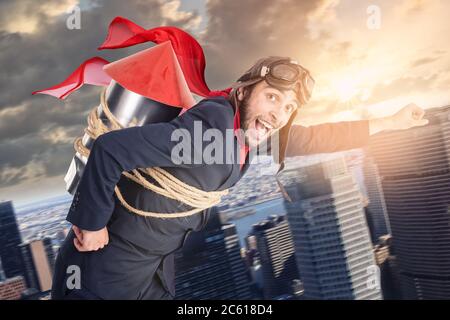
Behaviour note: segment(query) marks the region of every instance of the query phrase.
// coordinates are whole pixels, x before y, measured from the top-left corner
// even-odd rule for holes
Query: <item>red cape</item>
[[[122,17],[116,17],[110,24],[107,37],[103,44],[98,48],[99,50],[123,48],[150,41],[159,44],[169,41],[174,51],[186,83],[191,92],[204,97],[208,97],[220,95],[227,96],[232,88],[215,91],[211,91],[205,81],[204,71],[206,65],[203,50],[199,43],[188,33],[176,27],[168,26],[158,27],[147,30],[129,20]],[[94,85],[107,86],[113,77],[104,70],[110,67],[108,61],[100,57],[94,57],[85,61],[64,81],[49,88],[33,92],[32,94],[48,94],[63,99],[86,83]],[[180,77],[172,76],[179,80],[165,83],[164,92],[155,87],[151,89],[146,88],[144,95],[148,97],[166,104],[187,108],[191,106],[184,90],[180,89]],[[126,83],[118,82],[127,88],[139,86],[136,81]],[[172,71],[176,73],[176,67],[177,63],[173,63],[168,60],[168,65],[173,66]],[[139,87],[143,88],[145,84],[141,83]],[[142,94],[142,91],[137,93]]]

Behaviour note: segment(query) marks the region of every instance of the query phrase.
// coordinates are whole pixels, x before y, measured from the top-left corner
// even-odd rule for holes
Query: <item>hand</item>
[[[107,245],[109,241],[109,237],[108,232],[106,227],[97,231],[91,231],[79,229],[77,226],[73,225],[72,229],[73,229],[76,236],[74,239],[74,244],[77,250],[81,252],[94,251],[101,249],[106,245]]]
[[[369,121],[370,134],[374,134],[386,130],[399,130],[408,129],[413,127],[426,125],[430,122],[428,120],[423,118],[425,111],[421,108],[415,104],[409,104],[404,107],[393,115],[386,117],[377,119],[373,119]]]
[[[396,113],[390,117],[392,124],[392,128],[390,129],[397,130],[408,129],[413,127],[427,125],[429,121],[426,119],[422,119],[426,112],[421,108],[414,104],[409,104],[404,107]]]

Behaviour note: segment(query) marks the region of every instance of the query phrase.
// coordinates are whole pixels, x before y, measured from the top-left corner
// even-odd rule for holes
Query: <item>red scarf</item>
[[[204,71],[206,66],[203,50],[199,43],[188,33],[176,27],[166,26],[154,28],[147,30],[129,20],[122,17],[116,17],[109,26],[107,38],[98,50],[123,48],[151,41],[157,44],[170,40],[190,90],[197,95],[205,97],[220,96],[227,96],[232,88],[228,88],[218,91],[211,91],[205,81]],[[33,92],[32,94],[42,93],[47,94],[63,99],[79,88],[85,83],[94,85],[107,86],[112,79],[103,71],[102,67],[110,62],[100,57],[93,57],[84,62],[65,80],[61,83],[46,89]]]

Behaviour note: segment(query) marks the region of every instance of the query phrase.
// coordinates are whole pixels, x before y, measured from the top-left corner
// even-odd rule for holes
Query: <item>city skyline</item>
[[[248,292],[256,294],[259,285],[267,292],[281,284],[282,291],[273,290],[268,296],[277,299],[295,299],[288,284],[291,279],[301,281],[302,297],[320,299],[381,299],[380,286],[368,287],[369,280],[378,274],[374,266],[379,267],[382,282],[390,299],[399,297],[398,288],[406,299],[446,299],[449,295],[449,286],[446,282],[448,262],[445,258],[450,242],[447,234],[450,209],[449,178],[450,156],[450,107],[427,110],[428,126],[395,132],[386,132],[373,136],[368,149],[303,157],[289,160],[280,181],[285,193],[274,191],[274,180],[265,175],[268,163],[257,164],[243,183],[238,185],[228,197],[222,212],[216,210],[210,226],[197,235],[185,250],[192,253],[179,256],[182,273],[180,282],[182,297],[187,298],[195,290],[199,297],[208,298],[208,292],[218,278],[211,274],[211,283],[196,287],[195,279],[202,278],[209,271],[223,268],[224,256],[228,257],[230,279],[235,278],[234,286],[241,288],[242,297],[250,297]],[[0,202],[0,253],[2,260],[0,274],[0,288],[21,291],[25,282],[29,288],[49,288],[48,278],[52,268],[53,252],[65,237],[68,225],[64,218],[70,204],[70,198],[35,208],[28,208],[20,213],[14,210],[13,201]],[[258,216],[252,231],[236,226],[249,216]],[[278,265],[292,265],[294,254],[299,278],[292,272],[285,278],[276,278],[281,274],[288,275],[288,270]],[[283,195],[289,198],[284,198],[285,212],[280,212],[279,206],[260,207],[266,202],[276,203]],[[246,233],[247,242],[240,242],[238,230]],[[12,257],[20,254],[24,260],[22,266]],[[227,282],[229,297],[233,296],[232,284]],[[252,246],[248,236],[255,236],[255,242]],[[255,265],[244,265],[244,261],[253,261]],[[260,271],[264,280],[257,284]],[[365,214],[364,208],[370,208],[371,215]],[[203,270],[198,263],[201,259],[204,263]],[[250,268],[265,264],[265,268]],[[242,212],[240,208],[255,209]],[[271,263],[277,268],[267,268]],[[250,253],[252,248],[259,252]]]

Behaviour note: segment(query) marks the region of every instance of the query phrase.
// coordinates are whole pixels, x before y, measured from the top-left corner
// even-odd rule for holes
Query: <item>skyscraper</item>
[[[256,237],[250,233],[245,239],[245,259],[246,265],[250,273],[252,294],[255,299],[261,299],[264,297],[263,290],[263,276],[261,263],[260,259],[260,255],[257,249],[257,244]]]
[[[241,257],[239,239],[234,225],[222,222],[220,214],[212,210],[209,222],[202,231],[191,233],[182,249],[176,252],[175,258],[176,280],[176,299],[251,299],[249,274],[244,261]]]
[[[20,233],[11,201],[0,202],[0,256],[4,273],[6,278],[10,278],[23,275],[24,273],[22,257],[19,246],[22,242]]]
[[[378,168],[371,156],[366,154],[363,165],[364,179],[364,183],[368,200],[368,204],[366,208],[368,213],[368,218],[372,226],[372,232],[375,244],[380,237],[391,233],[389,221],[382,187],[381,178],[379,174]]]
[[[343,158],[339,158],[304,167],[299,167],[293,162],[287,165],[285,171],[280,178],[280,183],[287,198],[285,203],[288,219],[294,242],[297,264],[304,287],[304,298],[309,299],[380,299],[379,273],[373,255],[369,232],[364,214],[361,195],[355,183],[353,175],[348,172],[346,164]]]
[[[0,257],[0,281],[4,281],[6,278],[6,276],[3,269],[1,259]]]
[[[285,216],[272,215],[267,219],[253,226],[252,235],[256,238],[256,242],[262,269],[264,298],[269,299],[278,296],[291,293],[292,289],[292,281],[299,278],[295,259],[294,246],[288,223]]]
[[[0,300],[17,300],[21,299],[22,295],[26,290],[27,289],[24,278],[22,276],[18,276],[16,277],[11,278],[4,280],[6,281],[0,281]]]
[[[372,138],[370,148],[380,171],[386,204],[392,231],[393,244],[399,268],[404,297],[408,299],[450,299],[450,293],[450,111],[450,107],[428,109],[425,116],[430,120],[429,125],[400,131],[381,133]]]
[[[53,264],[54,254],[48,239],[36,240],[21,245],[21,249],[23,257],[25,269],[25,277],[29,288],[34,288],[42,292],[47,291],[51,289],[53,272]]]
[[[55,251],[53,248],[53,242],[52,238],[48,237],[46,237],[42,239],[45,250],[49,264],[50,270],[53,275],[54,272],[54,267],[56,258]]]

